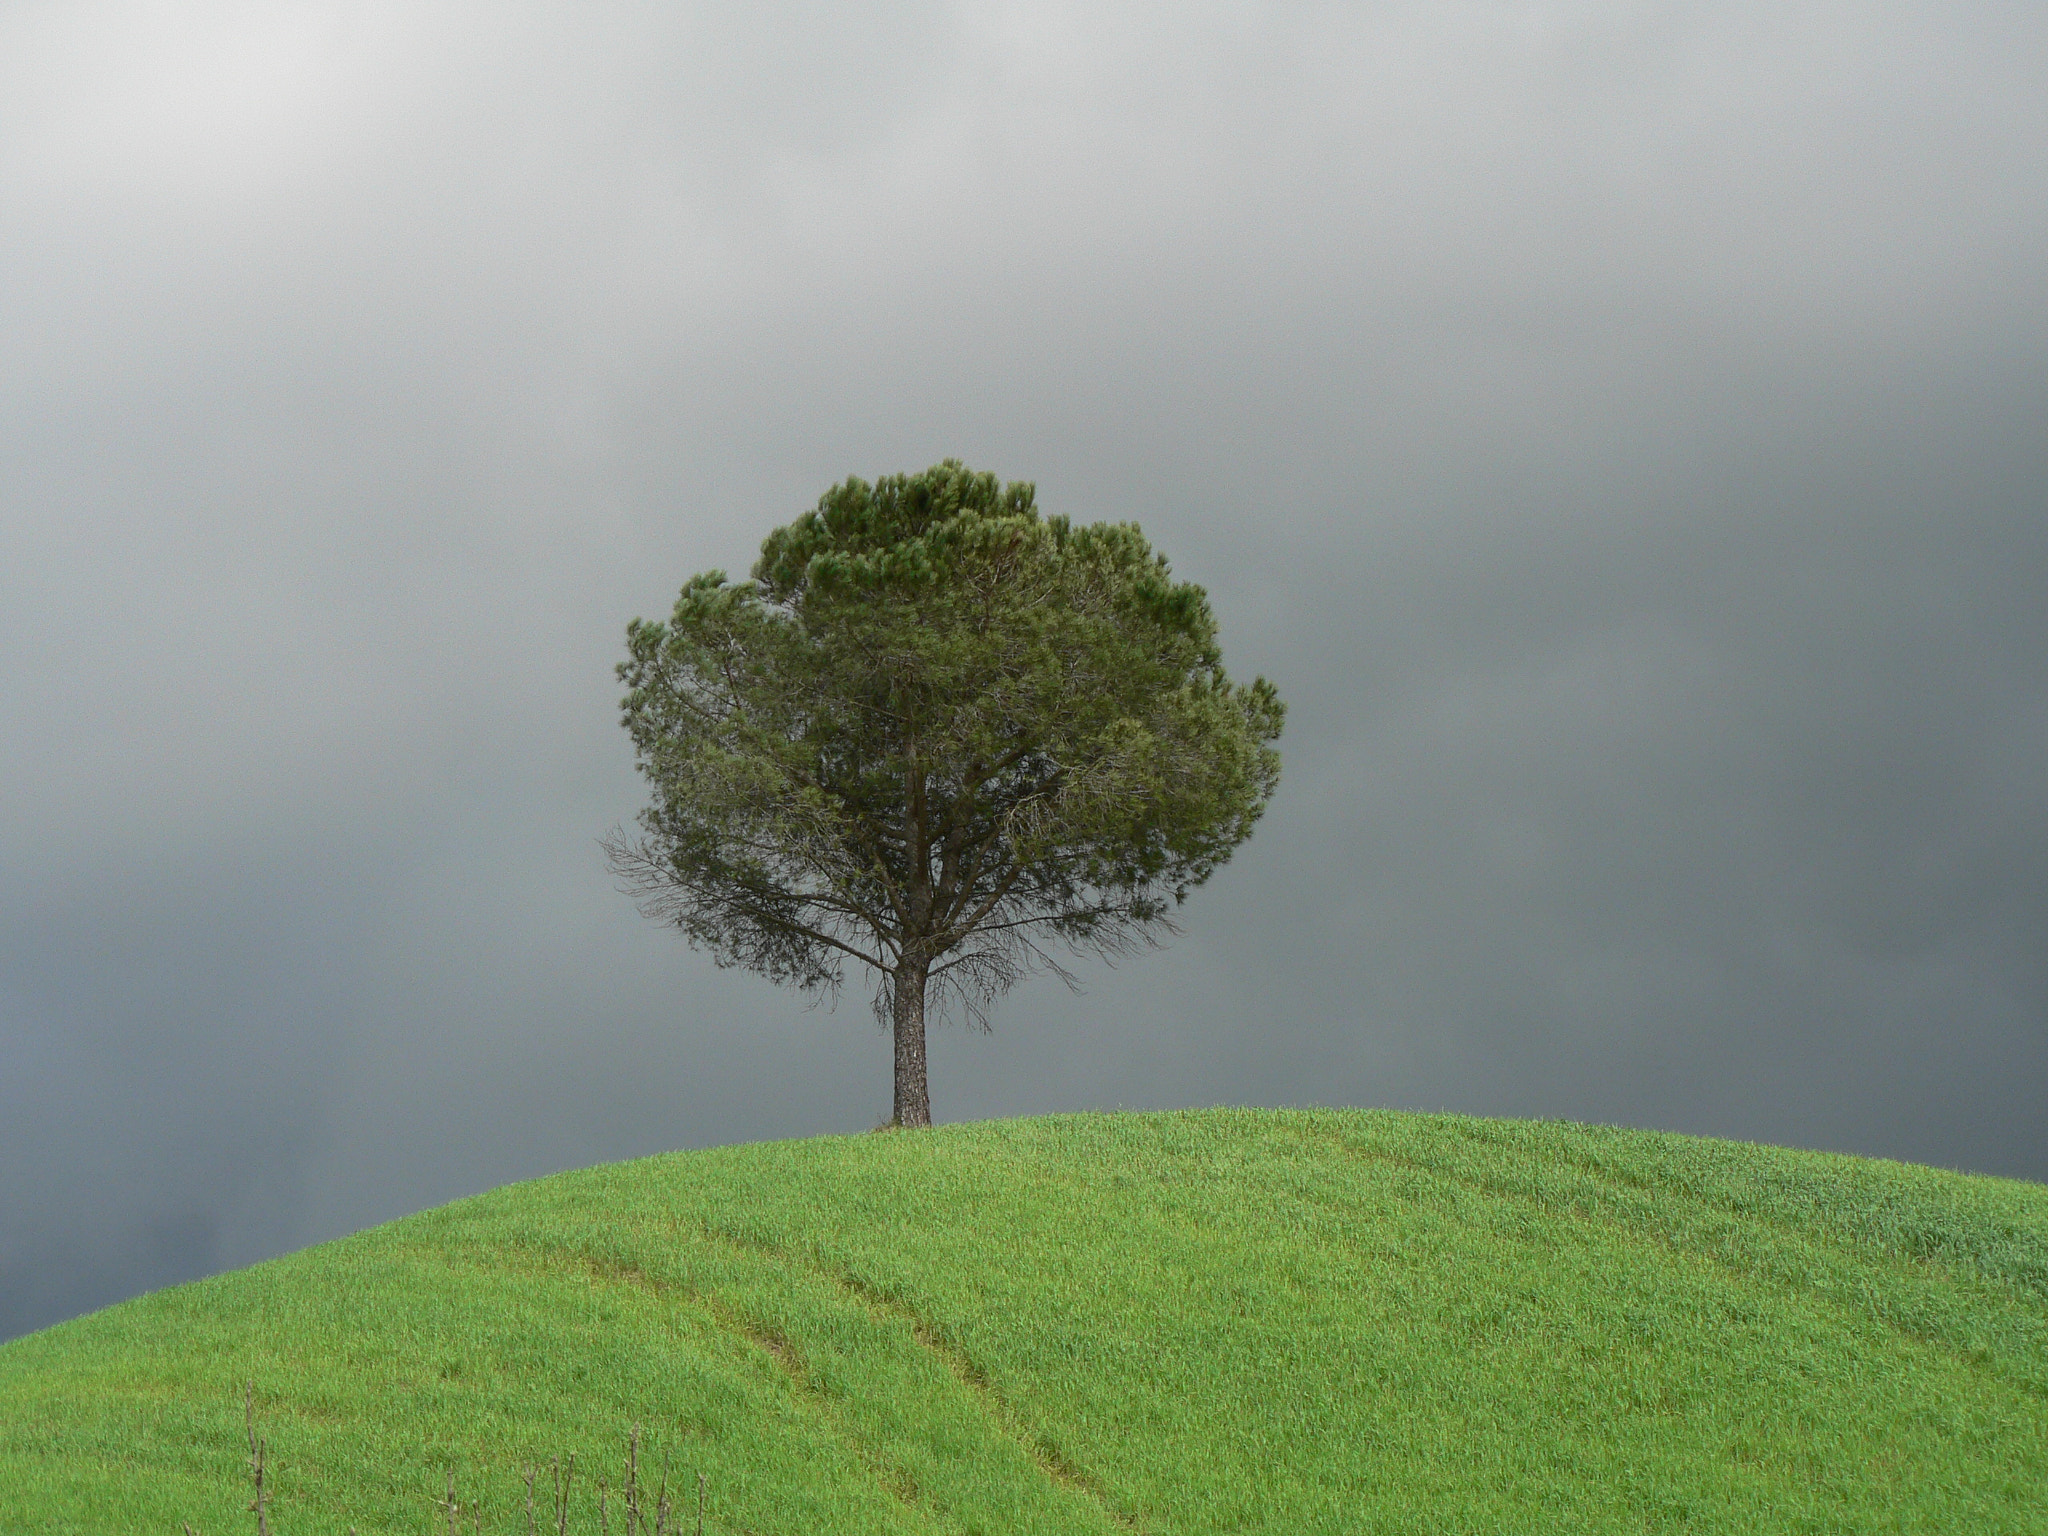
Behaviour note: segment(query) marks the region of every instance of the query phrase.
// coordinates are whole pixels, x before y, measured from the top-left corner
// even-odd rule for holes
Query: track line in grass
[[[1052,1486],[1093,1501],[1107,1521],[1119,1529],[1136,1533],[1142,1528],[1114,1503],[1106,1488],[1037,1437],[1023,1432],[1014,1407],[999,1393],[984,1371],[966,1352],[942,1337],[934,1324],[899,1299],[879,1291],[847,1273],[829,1267],[812,1255],[706,1225],[704,1235],[748,1254],[774,1259],[786,1266],[799,1268],[829,1283],[844,1299],[863,1308],[879,1324],[900,1324],[920,1347],[932,1355],[974,1400],[993,1429],[1014,1443]]]
[[[1904,1342],[1961,1367],[1977,1379],[1989,1378],[2028,1396],[2048,1399],[2048,1384],[2014,1371],[2001,1359],[1932,1332],[1910,1326],[1884,1307],[1845,1299],[1832,1286],[1803,1282],[1785,1272],[1786,1266],[1744,1266],[1723,1255],[1678,1241],[1672,1234],[1633,1226],[1616,1213],[1545,1201],[1543,1195],[1477,1174],[1461,1172],[1375,1147],[1362,1147],[1344,1140],[1338,1132],[1286,1127],[1289,1131],[1334,1145],[1355,1160],[1397,1167],[1462,1188],[1486,1199],[1510,1202],[1544,1217],[1560,1217],[1608,1232],[1640,1246],[1710,1267],[1743,1285],[1797,1299],[1847,1321],[1873,1323]],[[1867,1255],[1774,1221],[1699,1201],[1673,1189],[1676,1200],[1735,1226],[1769,1234],[1778,1243],[1831,1256],[1840,1264],[1868,1262]],[[1505,1239],[1516,1235],[1450,1211],[1461,1224]],[[1926,1278],[1893,1265],[1886,1266],[1901,1285],[1926,1285]]]
[[[800,1351],[781,1331],[754,1321],[721,1298],[694,1286],[662,1281],[637,1265],[603,1261],[584,1251],[570,1254],[579,1267],[596,1280],[638,1288],[666,1303],[692,1306],[732,1337],[738,1339],[769,1361],[774,1373],[814,1421],[821,1422],[868,1473],[875,1484],[924,1525],[952,1536],[958,1536],[964,1528],[933,1506],[908,1469],[887,1460],[847,1425],[829,1393],[813,1379]],[[718,1235],[705,1228],[705,1236]]]
[[[2048,1289],[1990,1270],[1976,1262],[1957,1263],[1940,1257],[1899,1252],[1842,1228],[1826,1216],[1805,1228],[1772,1213],[1676,1184],[1658,1184],[1580,1157],[1571,1149],[1559,1149],[1555,1159],[1583,1177],[1647,1204],[1673,1204],[1747,1227],[1773,1232],[1787,1242],[1833,1256],[1839,1268],[1877,1268],[1913,1292],[1937,1291],[1945,1285],[1962,1291],[1979,1305],[2021,1322],[2021,1328],[2034,1334],[2031,1352],[2048,1361]],[[2005,1379],[2032,1394],[2048,1398],[2048,1379],[2006,1374]]]
[[[1724,1222],[1734,1228],[1761,1235],[1796,1254],[1812,1253],[1834,1270],[1875,1268],[1889,1277],[1911,1304],[1925,1304],[1924,1292],[1946,1284],[1977,1293],[1971,1300],[2020,1332],[2030,1333],[2037,1358],[2048,1359],[2048,1331],[2027,1304],[2032,1298],[1986,1282],[1977,1273],[1955,1274],[1927,1260],[1893,1254],[1875,1246],[1840,1240],[1823,1227],[1801,1228],[1787,1221],[1673,1187],[1644,1187],[1625,1180],[1609,1180],[1596,1170],[1573,1163],[1572,1170],[1598,1184],[1632,1192],[1647,1202],[1654,1193],[1706,1220]],[[1834,1274],[1825,1283],[1803,1282],[1781,1273],[1778,1280],[1793,1294],[1811,1297],[1845,1315],[1869,1319],[1900,1337],[2025,1394],[2048,1400],[2048,1378],[2026,1375],[1997,1353],[1951,1338],[1937,1327],[1917,1326],[1865,1290],[1861,1300],[1844,1296]],[[1517,1198],[1515,1189],[1495,1183],[1486,1187],[1504,1197]],[[1749,1273],[1730,1260],[1715,1259],[1732,1273]],[[1691,1249],[1671,1239],[1683,1251],[1707,1252],[1704,1248]]]
[[[783,1377],[795,1400],[806,1404],[865,1467],[878,1486],[923,1523],[941,1531],[959,1533],[965,1529],[941,1510],[933,1507],[909,1470],[885,1459],[847,1426],[829,1394],[813,1380],[798,1349],[779,1331],[756,1324],[714,1297],[699,1297],[706,1310],[728,1330],[767,1356]]]
[[[805,1424],[828,1435],[851,1459],[854,1467],[922,1529],[940,1536],[962,1536],[961,1528],[930,1506],[906,1471],[878,1460],[875,1452],[843,1422],[829,1395],[809,1380],[799,1352],[777,1332],[753,1326],[740,1312],[709,1291],[687,1281],[662,1277],[637,1264],[598,1254],[573,1244],[536,1245],[514,1240],[495,1245],[481,1245],[456,1252],[428,1247],[418,1248],[417,1257],[448,1269],[511,1261],[524,1273],[543,1282],[576,1280],[643,1294],[677,1314],[691,1312],[713,1332],[737,1345],[752,1372],[765,1360],[767,1379],[779,1385]]]
[[[1609,1194],[1601,1200],[1620,1216],[1656,1224],[1675,1249],[1708,1254],[1730,1234],[1688,1231],[1695,1223],[1659,1220],[1660,1208],[1674,1207],[1695,1216],[1699,1225],[1722,1224],[1731,1231],[1762,1239],[1754,1244],[1772,1260],[1777,1281],[1794,1294],[1811,1296],[1846,1314],[1869,1319],[1907,1339],[2036,1398],[2048,1397],[2048,1319],[2034,1286],[1993,1275],[1974,1263],[1963,1271],[1928,1258],[1901,1255],[1867,1239],[1839,1235],[1823,1216],[1808,1227],[1667,1181],[1646,1180],[1630,1172],[1589,1167],[1568,1143],[1548,1150],[1551,1162]],[[1967,1320],[2004,1340],[2003,1352],[1957,1336],[1954,1321],[1940,1316],[1955,1310],[1944,1290],[1959,1291],[1976,1316]],[[1514,1182],[1483,1173],[1465,1181],[1485,1193],[1541,1203],[1545,1196],[1528,1175]],[[1876,1268],[1902,1294],[1894,1301],[1845,1283],[1845,1274]],[[1460,1126],[1456,1133],[1465,1146],[1513,1153],[1515,1144]],[[1716,1255],[1713,1261],[1746,1276],[1752,1269]],[[1811,1280],[1814,1264],[1822,1266],[1823,1279]],[[1680,1242],[1682,1235],[1704,1238],[1698,1243]],[[1901,1308],[1917,1315],[1910,1321],[1898,1315]]]
[[[1489,1200],[1505,1200],[1545,1216],[1561,1216],[1581,1226],[1597,1228],[1635,1245],[1693,1262],[1749,1284],[1757,1279],[1754,1271],[1740,1268],[1716,1255],[1690,1248],[1675,1241],[1669,1234],[1640,1229],[1608,1213],[1596,1212],[1576,1204],[1549,1204],[1539,1194],[1381,1149],[1360,1147],[1343,1141],[1334,1133],[1308,1132],[1317,1139],[1328,1142],[1354,1160],[1394,1167],[1453,1185]],[[1467,1228],[1505,1239],[1526,1242],[1531,1241],[1455,1210],[1444,1213]],[[1783,1293],[1805,1295],[1807,1290],[1785,1281],[1776,1281],[1773,1288]]]
[[[568,1243],[557,1251],[575,1267],[596,1277],[637,1285],[665,1298],[685,1298],[721,1331],[762,1360],[798,1410],[845,1448],[876,1487],[925,1527],[950,1533],[1012,1528],[1006,1523],[989,1526],[985,1500],[1005,1496],[970,1477],[956,1487],[909,1459],[889,1455],[887,1435],[863,1420],[863,1401],[832,1380],[863,1357],[861,1346],[833,1340],[828,1322],[806,1314],[805,1291],[859,1317],[898,1362],[934,1361],[939,1368],[935,1378],[962,1394],[955,1406],[918,1394],[930,1390],[905,1379],[896,1381],[897,1401],[933,1422],[953,1422],[989,1448],[1002,1447],[1015,1458],[1012,1488],[1036,1487],[1039,1496],[1081,1505],[1056,1518],[1053,1529],[1133,1529],[1085,1487],[1051,1478],[1030,1445],[990,1412],[989,1400],[932,1348],[934,1336],[918,1337],[911,1318],[883,1307],[826,1269],[771,1243],[746,1240],[702,1221],[677,1223],[664,1233],[638,1228],[636,1240],[692,1246],[713,1268],[703,1279],[669,1278],[645,1266]],[[803,1335],[819,1326],[827,1328],[814,1352]]]
[[[1601,1230],[1630,1243],[1711,1269],[1746,1286],[1824,1303],[1838,1313],[1859,1316],[1820,1291],[1777,1276],[1762,1276],[1754,1269],[1740,1267],[1725,1258],[1678,1243],[1669,1234],[1640,1229],[1608,1213],[1597,1212],[1574,1204],[1552,1204],[1538,1194],[1375,1148],[1360,1148],[1326,1133],[1319,1138],[1330,1141],[1356,1160],[1393,1166],[1442,1181],[1490,1200],[1507,1201],[1543,1216],[1562,1217],[1580,1226]],[[1509,1241],[1531,1241],[1455,1211],[1447,1213],[1467,1228]],[[1884,1318],[1873,1318],[1915,1344],[1949,1355],[1937,1342],[1899,1328]]]
[[[1579,1139],[1549,1138],[1542,1154],[1551,1165],[1575,1171],[1599,1184],[1630,1193],[1653,1205],[1672,1201],[1774,1229],[1800,1243],[1837,1254],[1848,1264],[1882,1268],[1919,1281],[1967,1281],[2003,1298],[2035,1305],[2048,1304],[2048,1266],[2035,1265],[2029,1273],[2015,1274],[1990,1264],[1981,1250],[1941,1254],[1905,1253],[1857,1227],[1823,1202],[1817,1188],[1802,1191],[1814,1203],[1815,1221],[1804,1226],[1768,1210],[1769,1196],[1801,1193],[1775,1175],[1749,1171],[1748,1198],[1729,1185],[1726,1163],[1691,1169],[1721,1191],[1692,1187],[1674,1174],[1683,1175],[1662,1135],[1572,1122],[1496,1122],[1453,1117],[1440,1128],[1461,1150],[1501,1154],[1528,1153],[1525,1132],[1544,1123],[1577,1133]],[[1961,1210],[1954,1202],[1955,1191],[1928,1189],[1927,1180],[1974,1177],[1902,1164],[1893,1166],[1900,1177],[1913,1177],[1923,1210],[1937,1197],[1946,1197],[1943,1214],[1961,1216],[1981,1233],[1986,1214]],[[1866,1160],[1756,1146],[1744,1149],[1779,1158],[1811,1159],[1816,1169],[1835,1163],[1861,1165]],[[2001,1228],[2000,1236],[2008,1242],[2048,1234]],[[1632,1159],[1652,1162],[1650,1174],[1626,1165]],[[1894,1211],[1901,1209],[1896,1191],[1884,1197]],[[1847,1188],[1859,1194],[1867,1169]],[[1739,1145],[1699,1142],[1692,1150]],[[1835,1169],[1838,1185],[1837,1194],[1845,1169]]]
[[[1767,1229],[1796,1245],[1834,1254],[1843,1261],[1866,1267],[1874,1263],[1906,1280],[1923,1282],[1932,1276],[1956,1282],[1967,1278],[1983,1284],[1989,1279],[1978,1270],[1966,1277],[1928,1257],[1901,1254],[1837,1230],[1824,1220],[1805,1226],[1675,1182],[1659,1182],[1562,1145],[1548,1151],[1552,1164],[1608,1189],[1623,1192],[1647,1202],[1680,1204],[1694,1210],[1715,1214],[1741,1225]],[[1499,1152],[1514,1150],[1513,1144],[1460,1128],[1457,1134],[1465,1146]]]

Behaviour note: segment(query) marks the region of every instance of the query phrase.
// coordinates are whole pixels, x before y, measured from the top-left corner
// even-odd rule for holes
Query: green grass
[[[434,1502],[452,1469],[464,1499],[483,1493],[486,1531],[525,1531],[519,1469],[575,1449],[579,1481],[618,1479],[628,1424],[647,1426],[642,1468],[672,1454],[677,1482],[708,1478],[711,1530],[723,1533],[1340,1532],[2048,1532],[2048,1187],[1887,1163],[1575,1125],[1374,1113],[1225,1111],[1035,1119],[670,1155],[513,1186],[259,1266],[148,1296],[0,1347],[0,1531],[248,1531],[242,1389],[253,1379],[281,1534],[442,1530]]]

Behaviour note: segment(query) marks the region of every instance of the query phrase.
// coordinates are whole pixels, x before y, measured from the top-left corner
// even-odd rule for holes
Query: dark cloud
[[[1275,677],[1292,705],[1282,795],[1168,953],[1012,995],[988,1037],[943,1033],[933,1063],[941,1119],[1113,1104],[1341,1101],[1609,1119],[2048,1177],[2048,795],[2048,284],[2048,22],[2028,6],[887,7],[15,6],[0,23],[0,647],[0,1335],[512,1178],[672,1146],[867,1128],[887,1113],[887,1058],[857,990],[826,1012],[694,957],[611,890],[594,840],[638,803],[609,676],[627,617],[662,611],[691,571],[746,568],[760,537],[835,481],[964,456],[1079,517],[1135,518],[1217,602],[1233,667]]]

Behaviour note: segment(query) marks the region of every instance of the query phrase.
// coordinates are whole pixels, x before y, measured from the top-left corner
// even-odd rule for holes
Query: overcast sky
[[[889,1053],[855,986],[834,1012],[708,963],[615,892],[596,840],[641,804],[611,673],[629,617],[663,615],[690,573],[748,568],[762,538],[834,484],[963,457],[1080,521],[1133,519],[1215,601],[1231,671],[1272,677],[1290,706],[1282,789],[1252,842],[1191,902],[1171,950],[1012,993],[987,1036],[942,1031],[931,1064],[937,1119],[1218,1103],[1380,1105],[1617,1122],[2048,1177],[2048,8],[1951,0],[1426,0],[1381,4],[106,4],[13,0],[0,33],[0,1337],[511,1180],[661,1149],[868,1129],[889,1115]]]

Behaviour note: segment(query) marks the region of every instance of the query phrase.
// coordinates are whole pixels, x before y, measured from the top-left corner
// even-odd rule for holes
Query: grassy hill
[[[1574,1125],[1350,1112],[1214,1111],[1048,1118],[668,1155],[514,1186],[232,1274],[158,1293],[0,1346],[0,1530],[221,1533],[249,1530],[243,1389],[253,1379],[280,1534],[444,1530],[437,1499],[451,1470],[489,1532],[526,1531],[520,1470],[562,1453],[578,1452],[573,1530],[596,1530],[594,1478],[619,1482],[628,1424],[643,1424],[642,1479],[668,1455],[678,1485],[706,1476],[709,1531],[754,1533],[1313,1532],[2048,1532],[2048,1188],[1901,1165]]]

